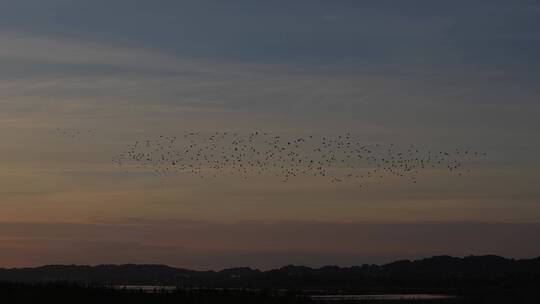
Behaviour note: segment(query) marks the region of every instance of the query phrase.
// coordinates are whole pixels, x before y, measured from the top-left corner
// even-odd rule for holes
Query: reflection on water
[[[455,296],[447,295],[425,294],[373,294],[371,295],[317,295],[311,296],[311,299],[319,301],[325,301],[362,300],[382,301],[415,300],[433,300],[450,299],[455,298]]]
[[[178,288],[175,286],[170,286],[150,285],[116,285],[112,287],[116,289],[137,290],[152,293],[165,292],[169,292],[174,291]]]
[[[309,296],[312,300],[328,302],[339,301],[384,301],[415,300],[436,300],[453,299],[457,296],[437,294],[366,294],[362,295],[313,295]],[[113,287],[117,289],[136,290],[150,293],[173,292],[177,290],[177,286],[144,285],[117,285]],[[224,290],[221,288],[213,288],[216,290]]]

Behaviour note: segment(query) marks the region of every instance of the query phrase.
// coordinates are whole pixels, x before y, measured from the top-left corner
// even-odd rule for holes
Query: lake
[[[177,287],[175,286],[169,286],[149,285],[116,285],[112,288],[117,289],[136,290],[140,290],[140,291],[152,293],[163,292],[169,292],[176,291]]]
[[[365,294],[361,295],[315,295],[307,296],[313,300],[327,302],[342,301],[388,301],[411,300],[436,300],[453,299],[457,296],[438,294]],[[138,290],[149,293],[168,292],[172,292],[177,290],[176,286],[143,285],[142,285],[115,285],[114,289]],[[217,290],[222,290],[219,288],[214,288]]]
[[[319,301],[339,301],[348,300],[352,301],[356,300],[358,301],[362,300],[381,301],[416,300],[431,300],[452,299],[457,297],[450,295],[426,294],[371,294],[367,295],[318,295],[310,296],[311,299]]]

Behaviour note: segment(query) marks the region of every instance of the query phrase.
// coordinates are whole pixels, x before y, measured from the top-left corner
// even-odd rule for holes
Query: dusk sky
[[[355,0],[311,1],[35,0],[0,1],[0,268],[55,264],[156,263],[195,269],[218,269],[237,266],[268,268],[292,264],[315,266],[334,264],[346,266],[436,255],[496,254],[517,258],[540,256],[540,3],[536,1],[479,0],[469,1],[365,1]],[[485,152],[487,156],[467,163],[471,173],[461,176],[437,169],[421,171],[417,183],[391,177],[367,183],[365,187],[300,176],[285,183],[269,173],[249,179],[227,175],[205,180],[187,172],[160,177],[148,169],[128,174],[110,160],[132,142],[163,135],[180,137],[189,132],[226,132],[248,133],[257,131],[288,136],[335,136],[349,133],[367,145],[412,145],[443,151],[457,147]],[[83,135],[70,138],[58,136],[58,130],[95,130],[95,136]]]

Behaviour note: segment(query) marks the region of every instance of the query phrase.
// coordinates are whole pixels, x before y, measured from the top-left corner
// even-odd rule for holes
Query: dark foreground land
[[[373,299],[351,300],[347,299],[337,300],[322,300],[312,298],[304,292],[296,291],[284,291],[260,290],[256,291],[250,290],[207,289],[163,291],[157,292],[146,292],[141,290],[121,289],[99,286],[91,286],[74,283],[54,282],[56,283],[37,283],[33,284],[25,283],[0,283],[0,295],[1,303],[128,303],[136,304],[141,303],[184,303],[194,304],[221,303],[249,304],[256,303],[264,304],[283,303],[307,304],[378,303],[395,304],[412,303],[440,304],[491,303],[539,303],[540,299],[536,290],[519,290],[495,292],[478,291],[464,294],[454,298],[414,300],[379,300]]]
[[[237,268],[218,271],[194,271],[158,265],[45,266],[36,268],[0,269],[0,303],[87,303],[111,302],[128,303],[326,303],[488,303],[540,303],[540,259],[515,260],[494,256],[474,256],[463,258],[442,256],[415,261],[400,261],[384,265],[368,265],[344,268],[329,266],[316,269],[299,266],[288,266],[266,272],[248,268]],[[390,295],[408,295],[415,294],[444,295],[448,298],[404,300],[377,299],[368,295]],[[159,291],[150,286],[161,286]]]

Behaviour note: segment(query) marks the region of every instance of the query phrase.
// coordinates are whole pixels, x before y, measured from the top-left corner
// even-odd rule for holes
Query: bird
[[[157,137],[138,140],[126,145],[124,150],[111,158],[115,164],[121,167],[133,165],[138,169],[148,169],[160,175],[185,172],[197,175],[202,179],[213,178],[227,173],[247,180],[251,177],[265,174],[276,177],[284,183],[303,177],[314,177],[326,179],[331,183],[356,183],[360,188],[364,188],[366,179],[374,179],[381,180],[390,176],[409,179],[415,184],[419,183],[417,178],[423,171],[436,169],[443,170],[461,177],[471,172],[471,168],[465,168],[465,161],[488,155],[484,152],[457,148],[438,151],[431,149],[424,149],[415,144],[401,145],[397,143],[363,142],[349,132],[331,136],[276,134],[255,130],[245,133],[227,131],[201,132],[190,132],[182,135],[168,136],[161,134]]]

